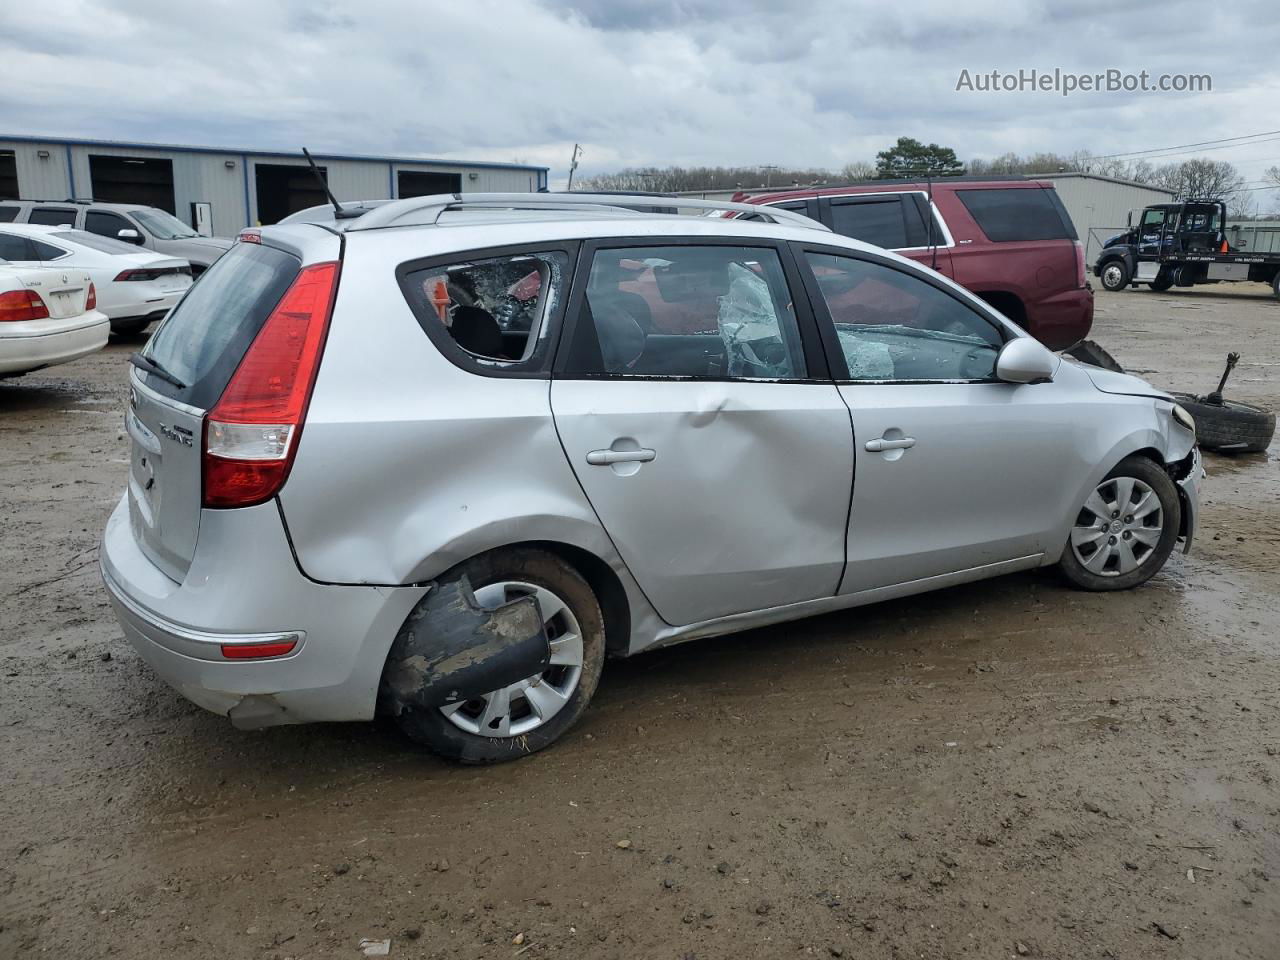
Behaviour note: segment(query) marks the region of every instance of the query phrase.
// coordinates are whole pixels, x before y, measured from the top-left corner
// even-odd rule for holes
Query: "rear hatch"
[[[47,309],[50,319],[66,319],[85,313],[90,281],[89,275],[79,270],[36,267],[30,268],[20,268],[5,265],[4,272],[6,281],[4,285],[5,289],[25,288],[38,294]]]
[[[299,257],[268,245],[239,243],[212,265],[166,318],[142,352],[145,364],[170,376],[134,367],[131,373],[130,407],[126,421],[132,444],[128,499],[133,532],[143,551],[166,574],[179,582],[184,578],[195,549],[202,507],[202,451],[205,412],[217,402],[261,327],[301,268]]]

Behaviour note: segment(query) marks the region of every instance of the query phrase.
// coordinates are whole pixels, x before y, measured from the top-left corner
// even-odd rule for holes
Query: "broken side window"
[[[494,257],[425,268],[406,274],[405,289],[416,302],[418,316],[423,325],[437,324],[457,345],[480,362],[497,366],[528,363],[546,342],[549,317],[564,295],[569,256],[560,251]]]
[[[911,274],[869,261],[836,255],[809,253],[805,254],[831,315],[851,380],[864,381],[973,380],[995,379],[995,362],[1005,339],[997,326],[958,299]]]
[[[796,379],[805,377],[805,366],[793,305],[782,266],[775,249],[692,244],[598,250],[593,257],[583,308],[568,356],[568,372],[579,374],[765,379]]]

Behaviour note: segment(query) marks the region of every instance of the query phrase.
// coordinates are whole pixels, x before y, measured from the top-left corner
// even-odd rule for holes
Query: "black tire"
[[[1108,352],[1093,340],[1083,340],[1064,352],[1069,356],[1084,363],[1115,372],[1124,373],[1123,367]]]
[[[1123,477],[1131,477],[1147,484],[1158,497],[1163,517],[1163,525],[1158,542],[1136,568],[1125,574],[1107,575],[1095,573],[1085,568],[1076,555],[1069,537],[1059,564],[1060,569],[1067,580],[1079,588],[1092,591],[1110,591],[1128,589],[1141,585],[1162,568],[1176,545],[1181,521],[1181,502],[1176,486],[1163,468],[1145,457],[1133,456],[1124,460],[1109,472],[1104,482]],[[1081,516],[1086,512],[1082,505]]]
[[[605,624],[598,600],[585,579],[564,560],[546,551],[530,548],[514,548],[493,551],[463,563],[440,579],[446,579],[458,573],[466,573],[474,590],[503,581],[521,581],[550,589],[567,603],[580,626],[583,643],[583,661],[579,682],[565,705],[543,725],[519,736],[489,737],[461,730],[438,709],[418,710],[407,707],[398,711],[397,722],[406,735],[444,757],[467,764],[487,764],[516,759],[549,746],[570,729],[584,711],[597,687],[605,655]],[[393,644],[391,658],[397,652]]]
[[[1276,414],[1259,407],[1226,399],[1222,405],[1203,403],[1194,396],[1186,394],[1173,394],[1179,404],[1185,408],[1195,420],[1197,440],[1202,448],[1224,453],[1251,453],[1265,451],[1273,439],[1276,423]]]
[[[1167,269],[1162,268],[1158,273],[1156,278],[1150,284],[1150,289],[1155,292],[1163,292],[1171,289],[1174,285],[1173,277]]]
[[[1102,287],[1111,292],[1118,292],[1125,289],[1131,280],[1129,270],[1124,260],[1119,258],[1115,258],[1103,264],[1099,271],[1099,277]]]
[[[1280,272],[1279,270],[1273,278],[1273,294],[1280,300]]]
[[[128,338],[138,336],[148,327],[151,321],[149,317],[124,320],[116,320],[111,322],[111,333],[117,337]]]

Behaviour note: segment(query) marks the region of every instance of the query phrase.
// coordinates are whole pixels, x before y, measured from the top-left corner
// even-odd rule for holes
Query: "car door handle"
[[[656,456],[656,450],[645,448],[630,450],[620,450],[606,449],[590,451],[586,456],[587,462],[592,465],[606,466],[620,463],[633,462],[643,463],[653,461]]]
[[[914,446],[916,442],[915,438],[908,437],[904,437],[900,439],[887,439],[881,438],[868,441],[865,444],[865,449],[869,452],[881,452],[893,450],[901,450],[908,449]]]

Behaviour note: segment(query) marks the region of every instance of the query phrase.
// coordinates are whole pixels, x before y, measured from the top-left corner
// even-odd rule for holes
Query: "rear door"
[[[215,404],[258,331],[302,266],[298,257],[266,245],[239,243],[215,264],[178,304],[151,338],[143,352],[182,385],[169,382],[158,375],[133,368],[126,425],[132,442],[130,477],[128,491],[131,524],[142,549],[158,567],[175,580],[182,581],[193,555],[199,528],[202,499],[201,449],[204,413]]]
[[[682,624],[833,595],[844,563],[844,529],[851,489],[852,451],[848,411],[830,379],[789,250],[769,241],[708,242],[649,239],[590,243],[584,247],[551,388],[553,414],[568,460],[609,536],[650,601],[667,623]],[[681,326],[664,330],[648,320],[657,313],[681,316]]]

